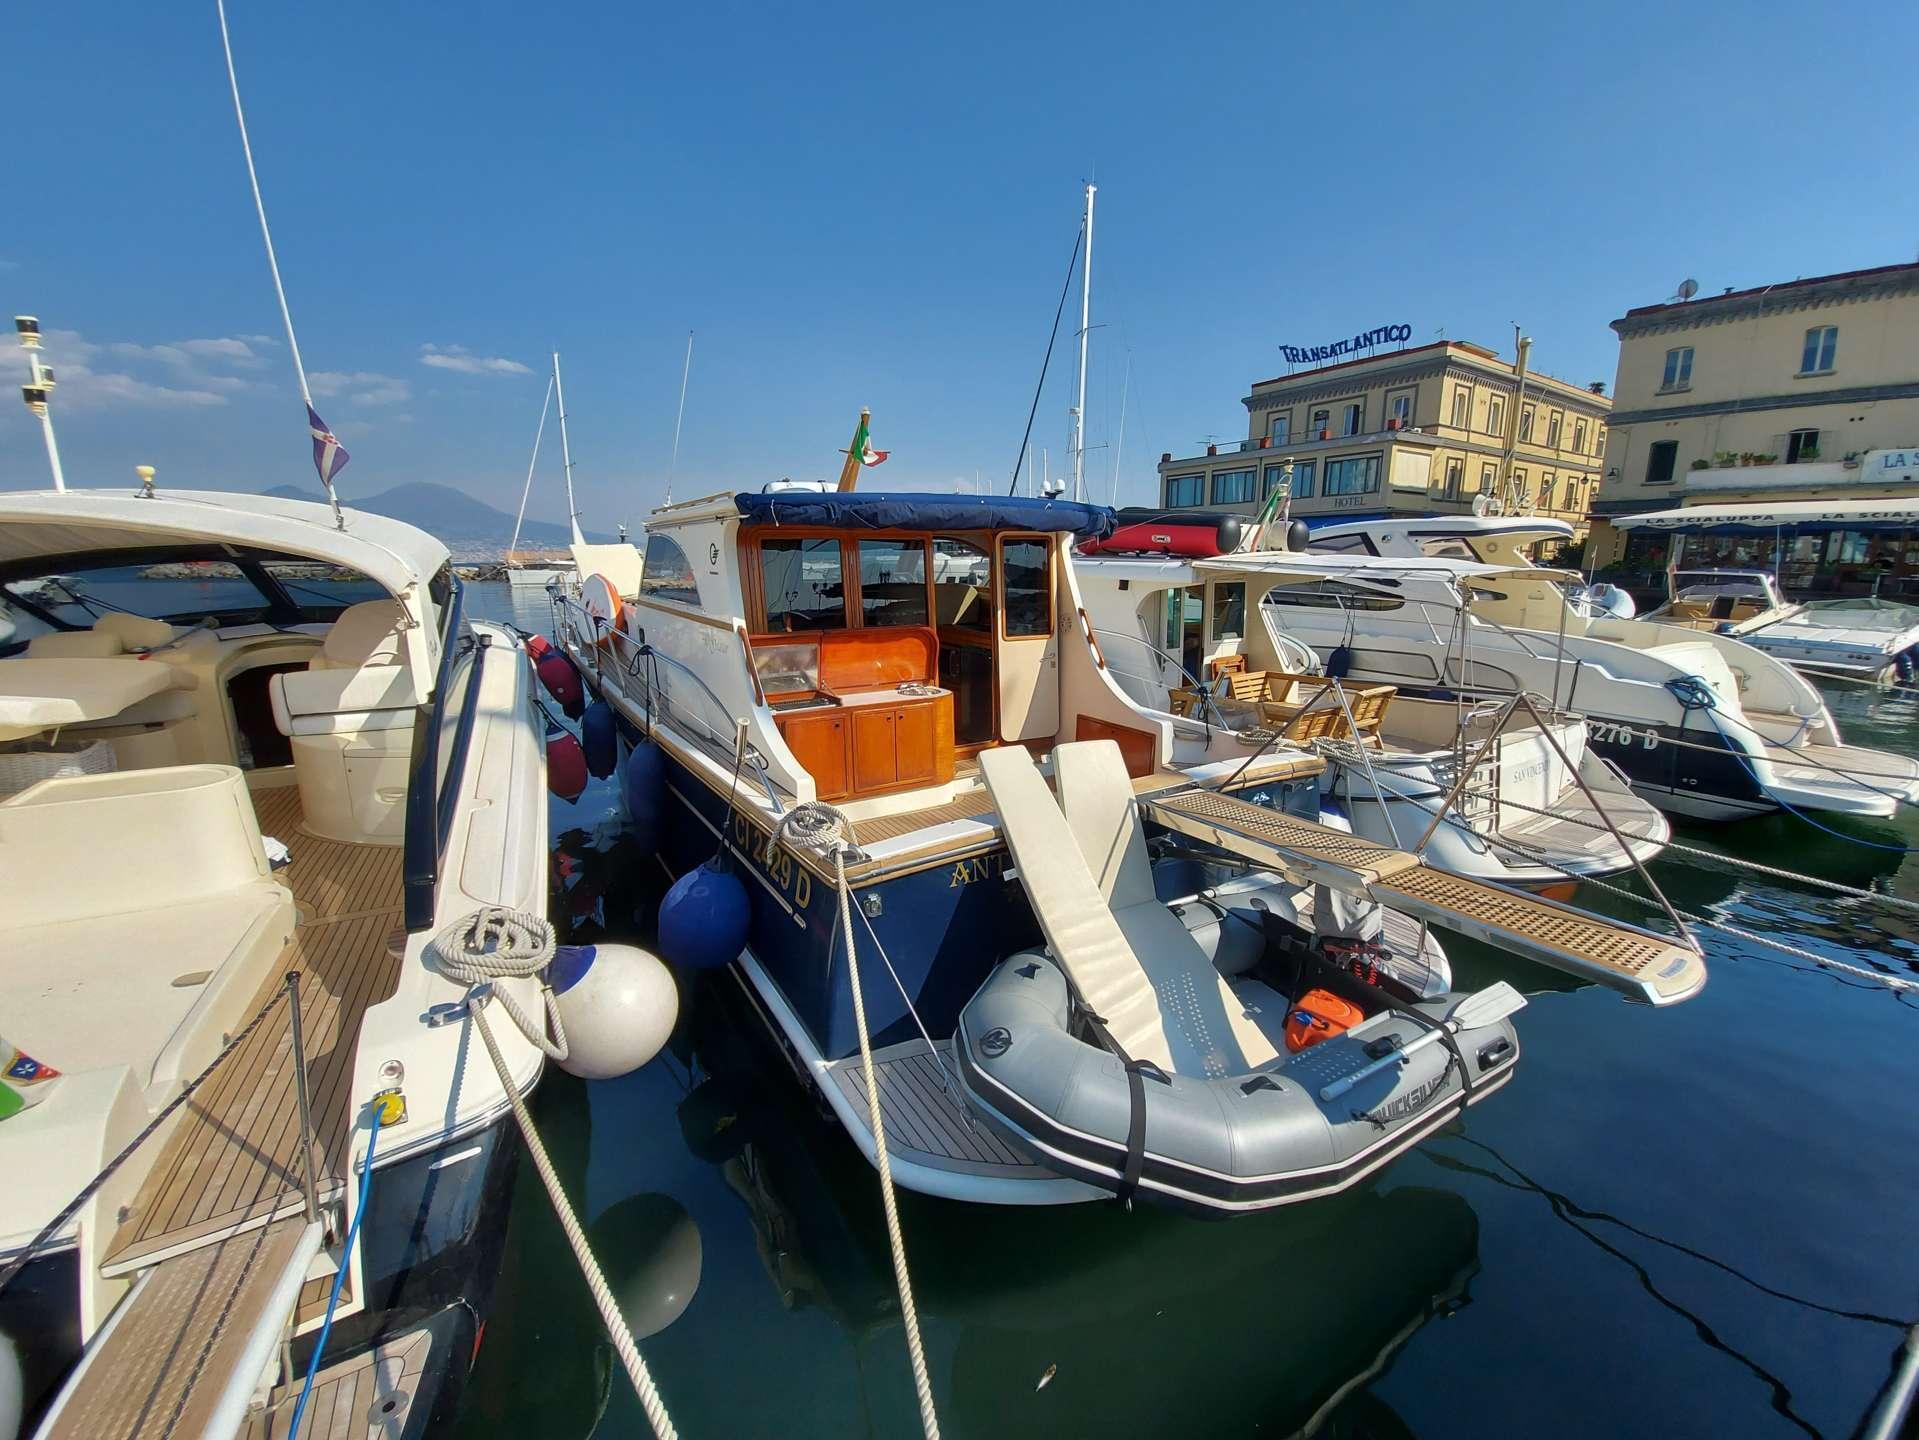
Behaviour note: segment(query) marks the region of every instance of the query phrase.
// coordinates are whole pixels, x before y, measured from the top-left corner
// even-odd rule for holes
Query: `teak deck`
[[[981,1119],[968,1113],[957,1095],[958,1080],[953,1072],[952,1041],[941,1040],[930,1053],[924,1040],[916,1039],[875,1051],[874,1059],[879,1078],[881,1108],[890,1155],[938,1168],[984,1175],[1045,1177],[1051,1174],[1012,1149]],[[866,1129],[869,1110],[864,1065],[857,1056],[832,1064],[830,1074]]]
[[[302,1440],[393,1440],[406,1432],[410,1411],[431,1352],[431,1336],[421,1329],[392,1340],[318,1372],[300,1433]],[[243,1434],[246,1440],[285,1440],[301,1385],[297,1381],[275,1389],[266,1411],[254,1417]]]
[[[300,997],[316,1148],[315,1167],[322,1198],[338,1194],[346,1181],[352,1063],[363,1013],[395,992],[401,956],[387,942],[401,922],[401,853],[399,848],[352,845],[322,840],[304,833],[297,788],[257,791],[254,800],[262,831],[287,843],[293,859],[280,876],[293,890],[298,918],[297,933],[247,1008],[250,1016],[283,987],[289,970],[301,972]],[[213,1237],[297,1212],[303,1205],[300,1129],[290,1034],[284,1003],[224,1063],[183,1109],[182,1118],[105,1253],[106,1274],[126,1274]]]

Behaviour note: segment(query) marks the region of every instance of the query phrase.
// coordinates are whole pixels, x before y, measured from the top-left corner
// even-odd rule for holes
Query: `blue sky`
[[[318,406],[355,455],[339,482],[347,499],[410,479],[443,480],[511,509],[525,473],[550,347],[563,352],[580,503],[591,526],[644,515],[663,493],[686,332],[698,332],[676,491],[682,495],[832,473],[862,403],[892,460],[866,483],[925,488],[1007,482],[1089,176],[1099,182],[1087,471],[1108,495],[1130,356],[1120,501],[1148,500],[1158,455],[1244,434],[1246,386],[1285,369],[1277,351],[1395,322],[1509,349],[1515,319],[1535,337],[1535,365],[1578,383],[1614,374],[1612,318],[1696,275],[1705,292],[1919,256],[1918,120],[1906,57],[1919,52],[1919,6],[1227,7],[1136,5],[1086,7],[798,7],[333,3],[320,7],[233,0],[229,13],[261,178]],[[0,223],[0,305],[41,316],[61,384],[55,410],[71,482],[119,485],[144,461],[172,483],[255,489],[315,479],[234,130],[212,3],[102,3],[21,7],[7,19],[11,74],[32,78],[10,107],[8,219]],[[23,406],[0,404],[0,488],[45,485],[45,455]],[[1064,333],[1033,442],[1065,464],[1073,343]],[[561,515],[556,447],[542,456],[533,514]]]

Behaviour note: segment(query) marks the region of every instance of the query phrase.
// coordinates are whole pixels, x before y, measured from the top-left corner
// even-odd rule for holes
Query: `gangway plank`
[[[1707,979],[1703,958],[1684,941],[1590,914],[1537,896],[1444,872],[1403,851],[1207,789],[1193,787],[1139,797],[1146,817],[1178,834],[1215,846],[1306,883],[1325,884],[1344,893],[1363,894],[1397,911],[1453,930],[1654,1005],[1674,1004],[1695,995]]]

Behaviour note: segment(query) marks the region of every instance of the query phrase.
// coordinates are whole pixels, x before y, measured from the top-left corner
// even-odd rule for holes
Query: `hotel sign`
[[[1289,364],[1314,363],[1332,360],[1384,344],[1401,343],[1411,338],[1411,326],[1406,323],[1378,327],[1329,344],[1307,347],[1284,345],[1278,347]]]

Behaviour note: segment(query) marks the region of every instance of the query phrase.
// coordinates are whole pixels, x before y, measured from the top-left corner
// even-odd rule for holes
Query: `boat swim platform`
[[[295,1216],[246,1233],[236,1233],[153,1267],[111,1317],[107,1328],[49,1417],[45,1440],[172,1440],[203,1435],[229,1383],[235,1381],[256,1328],[276,1322],[271,1303],[292,1265],[301,1261],[305,1218]]]
[[[1550,900],[1440,871],[1406,852],[1205,789],[1191,788],[1141,795],[1145,816],[1166,828],[1311,883],[1323,883],[1348,893],[1365,893],[1391,909],[1450,928],[1527,958],[1612,988],[1656,1006],[1688,999],[1705,984],[1706,968],[1700,955],[1682,941],[1582,912]]]
[[[388,940],[401,927],[401,849],[327,841],[306,833],[296,787],[254,791],[261,831],[286,843],[292,862],[278,873],[295,898],[297,925],[294,936],[244,1012],[252,1016],[284,987],[287,973],[298,970],[315,1148],[315,1171],[322,1204],[340,1197],[346,1185],[350,1134],[348,1099],[357,1038],[365,1011],[395,993],[402,955]],[[164,1147],[103,1254],[102,1274],[128,1275],[168,1257],[304,1210],[298,1098],[286,1005],[281,1003],[184,1106]]]
[[[387,1440],[406,1433],[411,1407],[423,1381],[432,1346],[430,1331],[421,1328],[391,1339],[318,1372],[300,1431],[301,1440]],[[275,1389],[264,1412],[254,1415],[242,1432],[243,1440],[286,1440],[301,1387],[301,1376]]]
[[[942,1039],[931,1046],[918,1037],[874,1051],[888,1152],[895,1161],[913,1163],[936,1170],[993,1179],[1058,1180],[1056,1173],[1025,1158],[965,1107],[950,1040]],[[826,1064],[827,1074],[851,1106],[863,1130],[870,1130],[865,1065],[858,1055]]]

